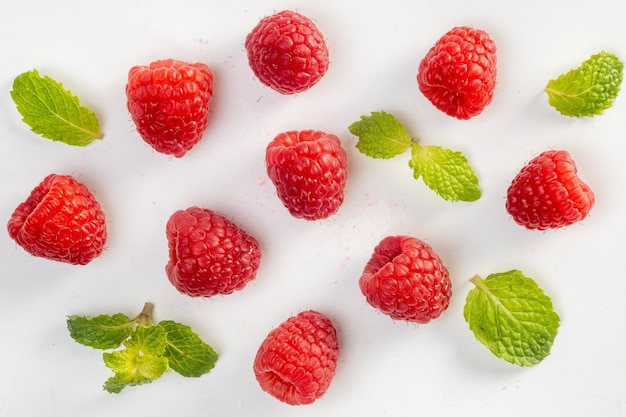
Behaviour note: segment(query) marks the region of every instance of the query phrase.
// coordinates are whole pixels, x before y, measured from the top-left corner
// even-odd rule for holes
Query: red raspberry
[[[269,143],[266,149],[266,164],[268,176],[276,187],[278,196],[284,205],[294,217],[310,220],[324,219],[337,212],[344,199],[344,192],[347,176],[347,155],[337,136],[314,130],[290,131],[279,134]]]
[[[202,63],[190,63],[169,59],[152,62],[149,66],[135,66],[130,69],[126,87],[127,107],[141,137],[158,152],[182,158],[200,140],[208,124],[208,117],[213,91],[213,75],[208,66]]]
[[[315,310],[308,310],[290,318],[271,331],[261,345],[256,355],[253,366],[254,374],[262,389],[279,400],[291,405],[303,405],[312,403],[325,394],[335,374],[339,352],[339,347],[336,330],[329,318]]]
[[[369,304],[395,320],[403,320],[411,322],[425,323],[440,316],[449,306],[451,295],[451,284],[448,271],[438,256],[429,245],[418,239],[408,236],[390,236],[385,238],[377,245],[360,278],[359,285]]]
[[[37,186],[33,189],[28,198],[15,209],[8,223],[8,234],[25,250],[32,255],[72,264],[85,265],[101,254],[107,239],[105,216],[100,205],[87,187],[70,176],[50,174]]]
[[[327,71],[329,64],[329,53],[323,36],[318,29],[310,19],[296,12],[286,10],[264,18],[252,30],[245,39],[245,45],[251,69],[258,79],[264,84],[283,94],[293,94],[307,90],[319,81]]]
[[[577,168],[569,153],[562,150],[551,150],[542,153],[530,161],[521,170],[513,180],[507,191],[506,210],[513,218],[515,222],[529,229],[545,230],[567,226],[585,218],[593,206],[595,201],[594,195],[590,188],[577,175]]]
[[[423,59],[419,66],[417,77],[419,89],[434,106],[448,115],[461,119],[468,119],[481,113],[492,100],[496,82],[496,48],[495,44],[486,32],[466,27],[455,27],[440,38]]]
[[[229,294],[236,290],[241,290],[255,277],[260,264],[261,252],[259,243],[251,236],[225,217],[211,210],[197,207],[191,207],[185,210],[179,210],[172,214],[166,225],[166,233],[169,249],[169,261],[166,266],[166,272],[170,281],[181,293],[193,296],[209,297],[218,294]]]

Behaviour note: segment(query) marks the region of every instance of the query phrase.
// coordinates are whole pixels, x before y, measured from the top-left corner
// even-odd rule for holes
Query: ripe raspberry
[[[481,113],[492,100],[496,82],[496,48],[495,44],[486,32],[466,27],[455,27],[440,38],[423,59],[419,66],[417,77],[419,89],[434,106],[448,115],[461,119],[468,119]]]
[[[324,219],[337,212],[344,199],[344,192],[347,176],[347,155],[337,136],[314,130],[290,131],[279,134],[269,143],[266,149],[266,164],[268,176],[276,187],[278,196],[284,205],[294,217],[310,220]]]
[[[185,210],[177,210],[169,219],[166,226],[166,233],[169,249],[169,261],[166,266],[166,273],[170,281],[181,293],[193,296],[209,297],[218,294],[229,294],[236,290],[241,290],[255,277],[260,264],[261,252],[259,243],[251,236],[225,217],[213,211],[197,207],[191,207]]]
[[[336,330],[329,318],[315,310],[308,310],[290,318],[271,331],[261,345],[256,355],[253,366],[254,374],[262,389],[279,400],[291,405],[303,405],[312,403],[325,394],[335,374],[339,352],[339,347]]]
[[[310,19],[296,12],[286,10],[264,18],[252,30],[245,39],[245,45],[251,69],[258,79],[264,84],[283,94],[293,94],[307,90],[319,81],[327,71],[329,64],[329,53],[323,36],[318,29]]]
[[[585,218],[593,206],[595,201],[594,195],[588,185],[578,178],[576,165],[567,151],[559,150],[551,150],[542,153],[525,165],[513,180],[507,191],[506,210],[513,218],[515,222],[529,229],[543,230],[567,226]]]
[[[208,123],[208,115],[213,92],[213,75],[208,66],[202,63],[190,63],[169,59],[152,62],[147,66],[135,66],[130,69],[126,87],[127,107],[141,137],[158,152],[174,156],[178,158],[183,156],[200,141]]]
[[[440,316],[449,306],[451,295],[451,284],[448,271],[438,256],[428,244],[410,236],[390,236],[385,238],[377,245],[360,278],[359,285],[369,304],[395,320],[403,320],[411,322],[425,323]]]
[[[51,174],[32,190],[28,198],[15,209],[8,223],[8,234],[25,250],[32,255],[72,264],[85,265],[101,254],[107,239],[105,216],[100,205],[87,187],[70,176]]]

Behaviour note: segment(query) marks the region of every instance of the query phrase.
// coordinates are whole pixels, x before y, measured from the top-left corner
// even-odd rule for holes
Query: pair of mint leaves
[[[103,388],[110,393],[119,393],[124,387],[149,383],[160,377],[166,372],[172,370],[185,377],[198,377],[210,371],[214,367],[219,355],[195,333],[189,326],[172,321],[162,321],[157,324],[153,323],[151,317],[154,304],[146,303],[141,313],[132,320],[123,313],[111,315],[100,315],[95,317],[74,315],[67,318],[67,326],[71,337],[80,344],[105,351],[103,355],[105,366],[111,369],[114,375],[105,382]]]
[[[370,157],[388,159],[401,154],[411,148],[411,157],[409,164],[415,179],[422,178],[425,184],[446,200],[453,201],[474,201],[481,197],[481,191],[478,184],[478,178],[464,155],[460,152],[433,145],[423,145],[413,139],[401,123],[392,115],[382,111],[373,113],[369,116],[362,116],[360,120],[350,125],[348,129],[352,134],[358,137],[357,148],[360,152]]]

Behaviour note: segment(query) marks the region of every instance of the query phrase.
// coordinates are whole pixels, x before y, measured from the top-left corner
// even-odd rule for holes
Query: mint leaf
[[[147,327],[139,326],[138,331],[130,340],[124,343],[126,348],[120,351],[108,352],[103,353],[104,364],[116,374],[106,381],[103,388],[112,393],[119,393],[124,387],[138,385],[151,382],[159,377],[168,370],[168,358],[160,357],[158,351],[164,350],[165,336],[163,331],[157,327]]]
[[[590,57],[577,68],[573,69],[553,80],[549,81],[545,89],[548,96],[549,104],[564,115],[578,117],[599,115],[606,109],[611,107],[619,91],[623,77],[623,63],[613,54],[603,51]]]
[[[210,371],[214,366],[218,358],[217,354],[209,345],[202,341],[198,335],[192,331],[189,326],[170,321],[161,321],[158,326],[163,329],[167,336],[167,347],[166,345],[164,356],[168,358],[171,369],[186,377],[198,377]]]
[[[161,327],[152,325],[150,326],[138,325],[135,332],[125,344],[127,349],[136,349],[143,353],[158,356],[163,355],[166,347],[167,339],[165,331]]]
[[[163,329],[153,325],[145,326],[140,324],[128,340],[124,342],[125,349],[118,351],[103,354],[104,364],[116,374],[104,383],[104,389],[112,393],[118,393],[126,386],[138,385],[151,382],[159,377],[165,372],[169,370],[167,358],[162,357],[166,346],[166,335]]]
[[[411,137],[399,121],[394,116],[384,112],[372,112],[370,117],[361,116],[361,120],[354,123],[347,128],[354,135],[358,137],[357,148],[361,153],[374,158],[380,158],[389,159],[404,152],[411,146]]]
[[[477,276],[470,280],[477,286],[468,292],[464,309],[464,318],[477,339],[482,343],[496,356],[514,364],[522,366],[531,366],[539,363],[550,353],[560,322],[558,314],[554,311],[551,299],[547,296],[534,280],[525,276],[518,270],[512,270],[507,272],[491,274],[484,280]]]
[[[446,200],[453,201],[474,201],[480,198],[481,192],[478,183],[478,179],[463,153],[450,150],[437,146],[422,146],[414,144],[412,150],[412,157],[408,164],[413,170],[415,179],[422,177],[426,185]]]
[[[100,315],[96,317],[80,316],[69,316],[67,319],[67,327],[72,338],[77,342],[84,345],[99,349],[107,349],[119,347],[123,341],[127,339],[131,333],[133,324],[126,315],[119,313],[111,316],[107,315]]]
[[[41,77],[36,69],[21,74],[15,78],[10,94],[25,122],[33,132],[54,141],[60,141],[72,146],[86,146],[94,140],[103,138],[98,120],[93,112],[80,104],[78,98],[64,88],[62,84],[47,76]]]

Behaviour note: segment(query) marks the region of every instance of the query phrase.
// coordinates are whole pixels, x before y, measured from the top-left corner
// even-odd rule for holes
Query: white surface
[[[0,14],[0,218],[4,222],[35,185],[51,172],[73,174],[87,184],[102,204],[107,215],[109,238],[105,254],[84,268],[30,257],[4,233],[0,233],[0,358],[0,416],[183,416],[496,416],[626,416],[626,316],[623,239],[626,230],[624,178],[626,92],[600,117],[577,120],[562,117],[548,105],[543,90],[546,82],[603,49],[626,59],[626,30],[618,1],[446,1],[334,2],[304,1],[109,1],[96,6],[87,1],[28,1],[5,3]],[[221,354],[214,371],[198,379],[186,379],[172,372],[150,385],[126,388],[117,396],[100,390],[109,374],[98,351],[75,344],[64,327],[67,314],[138,313],[145,301],[155,302],[154,320],[170,319],[188,324]],[[223,212],[259,239],[264,251],[258,278],[240,293],[206,300],[182,296],[168,283],[164,271],[167,254],[164,225],[172,211],[197,204]],[[203,139],[184,159],[174,159],[154,152],[138,136],[126,110],[124,88],[129,67],[169,57],[210,64],[216,79],[211,123]],[[496,358],[475,339],[461,315],[471,276],[517,268],[536,279],[551,297],[562,321],[551,355],[535,368],[520,368]],[[367,305],[358,288],[358,277],[375,244],[387,234],[412,234],[432,244],[450,269],[454,293],[450,309],[437,321],[418,326],[392,321]],[[342,348],[337,374],[326,396],[313,405],[293,408],[260,391],[250,368],[258,345],[270,330],[291,315],[310,307],[328,314],[338,326]],[[274,135],[287,129],[322,129],[340,136],[350,157],[346,200],[339,213],[329,220],[311,223],[291,218],[278,200],[264,170],[264,148]],[[489,31],[498,46],[499,80],[494,100],[480,117],[459,122],[434,109],[418,91],[415,76],[420,59],[439,36],[455,25],[469,25]],[[243,49],[244,37],[262,16],[291,7],[315,19],[328,41],[332,63],[327,75],[312,90],[295,96],[281,96],[254,80]],[[484,196],[475,203],[447,203],[411,177],[407,154],[391,160],[373,160],[359,154],[347,127],[362,115],[379,109],[395,114],[420,141],[464,151],[479,175]],[[507,185],[526,160],[548,148],[568,149],[578,164],[580,175],[596,193],[596,205],[585,222],[555,232],[529,232],[514,224],[503,208]],[[33,68],[63,83],[99,116],[105,138],[85,148],[74,148],[36,136],[22,123],[9,94],[14,77]]]

